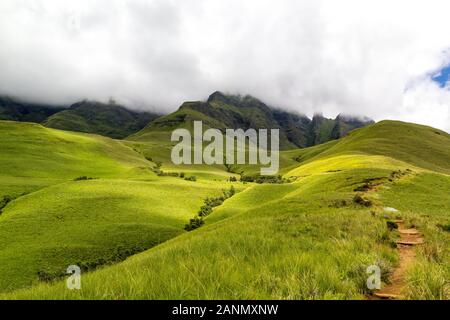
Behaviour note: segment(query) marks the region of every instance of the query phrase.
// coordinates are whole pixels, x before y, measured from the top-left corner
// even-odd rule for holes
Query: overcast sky
[[[106,101],[110,98],[134,107],[173,111],[185,100],[202,100],[215,90],[253,95],[272,105],[298,111],[311,116],[314,111],[332,117],[339,113],[365,115],[376,119],[397,119],[426,124],[450,131],[450,84],[445,73],[439,78],[440,71],[450,64],[450,1],[354,0],[304,0],[253,0],[181,0],[177,1],[163,0],[134,1],[116,0],[42,0],[0,0],[0,93],[40,102],[71,103],[84,98]]]

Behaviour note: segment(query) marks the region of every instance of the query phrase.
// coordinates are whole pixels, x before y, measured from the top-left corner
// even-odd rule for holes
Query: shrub
[[[354,203],[368,207],[372,206],[372,201],[364,198],[361,195],[357,194],[356,196],[355,194],[354,200],[353,198]]]
[[[2,209],[5,207],[6,207],[7,204],[13,200],[13,198],[12,197],[8,195],[4,195],[0,200],[0,214],[2,213]]]
[[[190,177],[185,177],[185,180],[190,181],[197,181],[197,180],[196,176],[188,176]]]
[[[233,176],[229,178],[229,181],[232,182],[236,182],[237,180],[238,179],[234,176]]]
[[[223,197],[226,199],[231,197],[235,194],[235,190],[234,186],[233,187],[232,185],[228,191],[226,190],[221,191],[223,192]]]
[[[243,182],[255,182],[259,184],[266,183],[282,184],[283,183],[289,182],[288,180],[284,179],[283,179],[281,175],[275,176],[253,175],[255,176],[247,175],[241,175],[240,181]]]
[[[240,180],[242,182],[253,182],[255,181],[255,177],[248,175],[241,175]]]
[[[341,208],[346,206],[348,205],[346,200],[344,199],[337,199],[330,202],[329,207],[337,208]]]
[[[148,161],[153,162],[153,161],[152,157],[148,156],[145,157]]]
[[[169,176],[173,177],[177,177],[180,175],[176,172],[170,172],[166,174]]]
[[[204,200],[205,204],[209,206],[214,207],[221,205],[225,199],[223,197],[211,198],[210,199],[209,197]]]
[[[185,173],[184,172],[180,172],[179,176],[180,178],[184,178],[185,177]]]
[[[386,221],[387,226],[390,231],[395,230],[393,229],[398,229],[398,224],[392,221]]]
[[[450,224],[445,225],[439,224],[437,224],[437,227],[443,231],[450,232]]]
[[[212,211],[212,207],[208,205],[203,205],[200,209],[198,213],[198,216],[203,217],[209,215]]]
[[[74,181],[83,181],[88,180],[92,180],[95,178],[85,176],[82,176],[75,178]]]
[[[189,223],[185,225],[185,228],[183,228],[187,231],[191,231],[198,228],[204,224],[204,222],[202,218],[196,217],[191,219],[190,219]]]

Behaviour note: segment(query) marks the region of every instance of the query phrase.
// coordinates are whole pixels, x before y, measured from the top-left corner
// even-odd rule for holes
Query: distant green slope
[[[345,138],[333,144],[323,146],[327,147],[313,156],[304,158],[300,154],[299,161],[303,163],[325,158],[329,158],[337,155],[354,154],[380,155],[390,157],[410,164],[422,168],[450,174],[450,134],[445,132],[431,127],[397,121],[388,121],[386,120],[370,126],[353,131]],[[322,147],[316,146],[317,151]]]
[[[73,105],[68,109],[57,113],[51,116],[43,122],[45,126],[58,129],[90,133],[94,133],[114,138],[120,139],[130,135],[138,131],[144,127],[152,120],[159,116],[149,112],[137,112],[129,110],[120,105],[110,104],[106,104],[95,102],[83,101]]]
[[[55,106],[40,104],[27,103],[16,100],[9,97],[0,96],[0,120],[20,121],[40,123],[52,115],[65,109],[60,106]]]

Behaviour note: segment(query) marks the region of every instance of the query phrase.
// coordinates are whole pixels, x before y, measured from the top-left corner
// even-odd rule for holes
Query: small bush
[[[166,174],[169,176],[173,177],[177,177],[180,175],[176,172],[170,172]]]
[[[364,198],[361,195],[357,194],[356,196],[355,194],[354,200],[353,198],[354,203],[368,207],[369,207],[373,205],[372,201]]]
[[[153,162],[153,161],[152,157],[148,156],[145,157],[148,161]]]
[[[395,230],[393,229],[398,229],[398,224],[392,221],[386,221],[387,226],[390,231]]]
[[[196,176],[191,176],[183,178],[187,181],[197,181],[197,180]]]
[[[275,176],[255,175],[254,176],[248,175],[241,175],[240,181],[243,182],[255,182],[259,184],[268,183],[276,184],[280,184],[289,182],[289,180],[283,179],[281,175]]]
[[[214,207],[221,205],[225,199],[223,197],[211,198],[210,199],[209,197],[204,200],[205,204],[209,206]]]
[[[229,181],[232,182],[236,182],[237,180],[238,179],[234,176],[233,176],[229,178]]]
[[[443,231],[450,232],[450,224],[445,225],[439,224],[436,225],[436,226]]]
[[[82,176],[75,178],[74,181],[82,181],[89,180],[93,180],[94,178],[86,176]]]
[[[191,231],[200,227],[204,224],[204,222],[202,218],[196,217],[191,219],[190,220],[188,224],[186,224],[184,229],[187,231]]]
[[[339,208],[346,207],[348,205],[346,200],[344,199],[336,199],[338,200],[333,200],[329,205],[329,207],[334,208]]]
[[[12,197],[8,195],[4,195],[0,200],[0,214],[2,213],[2,209],[5,207],[6,207],[7,204],[13,200],[13,198]]]
[[[210,214],[211,212],[212,214],[212,207],[208,205],[203,205],[200,209],[198,213],[198,216],[203,217],[204,217]]]
[[[232,185],[228,191],[227,190],[223,190],[223,195],[225,199],[232,197],[236,192],[234,186],[233,187]]]
[[[184,178],[185,177],[185,173],[184,172],[180,172],[179,176],[180,178]]]
[[[46,270],[41,270],[37,272],[37,273],[39,280],[39,281],[48,282],[49,282],[57,278],[57,275],[53,274]]]

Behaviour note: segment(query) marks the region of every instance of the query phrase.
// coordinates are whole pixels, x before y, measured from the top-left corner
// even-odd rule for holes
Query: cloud
[[[391,118],[398,118],[402,120],[418,123],[426,124],[432,126],[437,127],[450,132],[450,92],[449,88],[441,88],[438,83],[427,79],[419,82],[405,92],[402,106],[406,112],[404,114],[396,115],[392,115]]]
[[[236,93],[249,93],[271,104],[309,114],[319,110],[330,117],[340,113],[366,115],[378,120],[392,118],[429,124],[449,131],[449,88],[441,88],[430,81],[431,75],[450,62],[448,33],[450,22],[447,16],[450,6],[447,0],[426,1],[288,0],[275,2],[267,0],[182,0],[121,1],[117,0],[42,0],[2,0],[0,6],[0,92],[42,102],[69,103],[84,98],[106,100],[110,97],[136,107],[173,111],[184,101],[202,99],[215,90]]]

